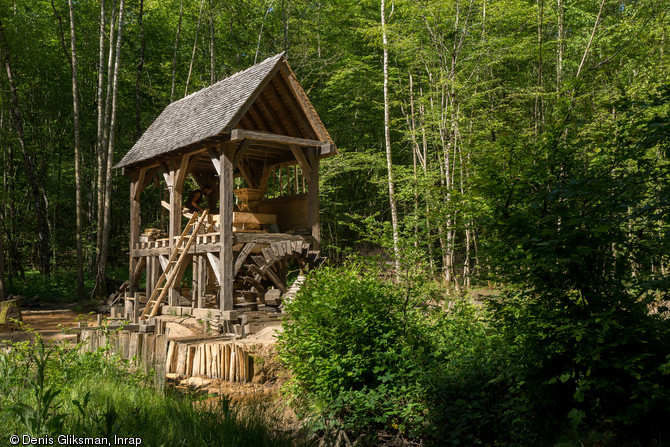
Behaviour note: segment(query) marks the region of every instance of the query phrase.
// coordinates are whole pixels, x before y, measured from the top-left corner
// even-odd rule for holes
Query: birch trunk
[[[188,89],[191,76],[197,47],[197,43],[199,32],[199,30],[201,23],[204,0],[201,0],[198,21],[194,41],[188,74],[185,87],[185,91],[184,96],[188,95]]]
[[[172,103],[174,99],[175,91],[175,87],[176,71],[178,51],[180,33],[183,14],[183,0],[180,3],[180,7],[178,23],[175,40],[172,69],[172,77],[171,88],[170,103]]]
[[[112,82],[111,73],[113,68],[114,58],[114,52],[112,50],[115,34],[115,19],[119,19],[115,15],[115,2],[112,3],[112,19],[110,24],[109,37],[109,50],[107,68],[107,83],[104,110],[102,116],[102,135],[101,144],[99,148],[99,157],[103,157],[100,167],[98,185],[99,186],[98,193],[97,231],[96,256],[98,267],[101,262],[104,230],[104,213],[105,195],[107,188],[107,184],[109,180],[106,167],[107,163],[107,153],[108,149],[107,144],[109,137],[109,128],[112,88]]]
[[[84,300],[83,250],[83,243],[82,239],[83,233],[82,210],[81,185],[81,169],[80,162],[81,156],[80,133],[80,111],[76,45],[73,4],[72,0],[68,0],[70,19],[71,42],[72,79],[73,101],[74,146],[75,152],[75,178],[76,232],[77,270],[77,296],[80,302]]]
[[[388,44],[386,30],[385,0],[381,0],[381,20],[383,43],[383,69],[384,117],[385,142],[387,163],[389,196],[391,210],[393,241],[396,277],[400,276],[400,260],[399,245],[398,222],[397,208],[394,189],[392,166],[392,155],[390,133],[390,110],[388,88]]]
[[[101,256],[95,288],[96,296],[106,296],[106,270],[107,258],[111,225],[111,196],[112,178],[111,174],[113,162],[118,89],[118,82],[120,63],[122,37],[124,6],[124,0],[120,0],[118,19],[118,36],[116,41],[115,58],[112,88],[112,95],[110,119],[107,158],[106,175],[107,181],[105,187],[104,220]]]
[[[557,7],[558,11],[557,16],[558,22],[557,39],[557,43],[556,84],[556,92],[560,91],[562,82],[563,60],[563,50],[564,28],[564,23],[563,0],[557,0]]]
[[[212,1],[210,0],[210,62],[210,86],[216,82],[215,67],[215,37],[214,14],[214,6]]]
[[[144,0],[140,0],[140,7],[138,21],[138,25],[140,29],[140,38],[141,42],[140,55],[137,72],[135,88],[135,140],[139,139],[141,135],[140,96],[141,77],[143,68],[146,45],[144,29],[142,24],[143,16],[143,8]]]
[[[538,67],[537,90],[535,97],[534,124],[534,133],[536,139],[541,131],[539,124],[542,106],[541,93],[543,84],[542,80],[543,64],[542,55],[543,35],[543,14],[544,0],[538,0],[539,6],[538,35],[538,54],[539,52],[538,61]]]
[[[98,213],[102,205],[103,176],[104,156],[103,142],[104,124],[104,119],[103,115],[104,111],[103,105],[104,99],[103,95],[104,87],[105,67],[104,63],[105,57],[105,39],[106,5],[105,0],[101,0],[99,38],[99,54],[97,80],[97,91],[96,95],[97,113],[97,135],[96,146],[97,176],[96,182],[94,190],[97,194],[97,207]],[[96,225],[96,243],[100,240],[97,239],[97,232],[100,228],[99,224],[102,215],[98,214],[98,221]],[[93,272],[94,257],[90,256],[89,271]],[[96,259],[98,254],[99,244],[96,244]],[[89,217],[92,221],[93,212],[91,212]]]

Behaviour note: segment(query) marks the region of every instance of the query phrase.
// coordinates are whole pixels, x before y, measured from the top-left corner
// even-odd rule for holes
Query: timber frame
[[[185,183],[189,175],[199,187],[218,185],[206,199],[210,214],[208,224],[195,236],[184,263],[177,266],[177,278],[167,294],[167,302],[160,310],[166,314],[174,308],[206,309],[207,313],[227,318],[241,311],[279,304],[263,298],[270,287],[285,292],[286,270],[289,259],[295,259],[301,267],[323,260],[318,255],[320,240],[319,204],[319,159],[337,154],[337,149],[283,55],[279,54],[168,106],[116,167],[122,169],[130,177],[130,276],[126,302],[126,317],[137,321],[148,296],[152,295],[182,232],[187,211],[183,208]],[[169,222],[162,238],[143,233],[141,221],[142,194],[151,183],[164,185],[170,200],[161,204],[169,210]],[[240,191],[261,191],[264,197],[252,207],[242,200]],[[191,270],[191,287],[182,287],[182,281],[189,266]],[[144,274],[144,290],[140,290],[141,279]]]

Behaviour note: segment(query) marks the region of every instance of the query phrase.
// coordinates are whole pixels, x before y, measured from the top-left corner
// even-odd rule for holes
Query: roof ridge
[[[191,97],[196,94],[200,94],[209,90],[215,87],[221,83],[225,81],[229,82],[249,71],[255,68],[257,68],[263,65],[271,60],[276,58],[278,61],[286,53],[283,50],[282,52],[268,58],[243,70],[237,71],[237,72],[210,85],[199,90],[197,90],[171,103],[166,107],[168,107],[185,100]]]

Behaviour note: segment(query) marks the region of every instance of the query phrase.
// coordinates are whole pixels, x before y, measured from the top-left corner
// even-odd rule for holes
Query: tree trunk
[[[383,83],[384,103],[384,119],[385,141],[387,164],[388,177],[389,199],[391,210],[393,241],[396,275],[399,279],[400,271],[399,235],[398,226],[398,219],[397,208],[394,190],[394,184],[392,168],[392,156],[390,132],[390,111],[388,87],[388,44],[386,30],[385,0],[381,0],[381,20],[383,43],[383,75],[384,79]]]
[[[181,28],[182,19],[183,15],[183,0],[180,0],[180,7],[178,23],[176,34],[174,49],[173,57],[172,72],[171,93],[170,98],[170,103],[172,103],[174,99],[175,90],[176,70],[178,51],[179,40]]]
[[[50,271],[49,230],[45,206],[40,190],[39,179],[36,174],[33,162],[27,150],[24,132],[23,122],[19,106],[19,100],[12,69],[9,50],[4,33],[4,26],[0,19],[0,54],[4,63],[9,83],[12,101],[12,116],[17,134],[26,172],[27,177],[33,197],[33,203],[37,225],[41,266],[42,273],[47,276]]]
[[[0,218],[0,300],[5,300],[7,297],[7,293],[5,281],[5,273],[4,252],[4,246],[3,241],[4,237],[3,232],[2,221]]]
[[[580,75],[586,60],[596,31],[601,17],[603,7],[605,0],[602,0],[600,4],[599,10],[588,42],[578,69],[577,73],[575,77],[577,79]]]
[[[216,82],[215,67],[215,37],[214,14],[214,6],[212,1],[210,0],[210,62],[210,86]]]
[[[542,132],[539,125],[542,103],[541,97],[543,83],[542,80],[542,74],[543,70],[542,61],[543,29],[543,14],[544,0],[538,0],[539,6],[538,35],[538,67],[537,90],[535,97],[534,124],[534,134],[536,139],[538,136],[538,132]]]
[[[257,46],[254,60],[254,64],[258,63],[257,62],[258,57],[259,53],[262,34],[263,32],[264,24],[270,11],[270,7],[269,6],[266,10],[261,26],[259,33],[258,38]]]
[[[557,7],[558,11],[557,16],[558,20],[557,41],[557,56],[556,71],[557,69],[556,78],[556,92],[560,91],[562,82],[563,60],[563,50],[564,28],[563,0],[557,0]]]
[[[68,0],[70,17],[71,41],[72,78],[73,100],[73,111],[75,158],[75,191],[76,213],[76,240],[77,262],[77,296],[80,301],[84,301],[83,251],[82,232],[83,234],[82,210],[81,187],[81,170],[80,161],[81,157],[80,134],[80,111],[76,46],[74,16],[72,0]]]
[[[99,36],[99,54],[97,80],[96,104],[97,108],[97,134],[96,147],[97,175],[96,186],[94,190],[97,194],[97,200],[98,220],[96,223],[96,242],[100,241],[97,237],[100,227],[99,223],[101,216],[100,211],[102,204],[103,177],[104,155],[104,147],[103,143],[104,127],[104,110],[103,105],[104,99],[103,95],[104,87],[105,65],[104,66],[105,54],[105,31],[106,13],[105,0],[101,0]],[[99,248],[99,243],[96,246],[96,257],[90,256],[89,267],[89,271],[93,274],[93,261],[97,259]],[[93,220],[93,212],[90,212],[89,220]],[[89,209],[91,209],[93,201],[91,199],[91,204]]]
[[[198,21],[195,35],[193,48],[192,52],[192,56],[190,62],[188,74],[185,87],[185,91],[184,96],[188,95],[188,89],[192,72],[195,56],[200,25],[201,25],[202,13],[204,2],[204,0],[201,0]]]
[[[98,186],[99,186],[98,193],[97,231],[96,258],[98,265],[98,270],[101,262],[104,230],[104,212],[105,196],[107,188],[107,184],[110,179],[107,175],[107,157],[108,147],[110,114],[112,91],[112,72],[114,60],[114,51],[112,50],[115,34],[115,25],[121,18],[116,16],[114,11],[116,2],[112,2],[112,15],[109,33],[109,50],[107,66],[107,83],[104,110],[102,116],[102,137],[98,155],[101,160],[100,164]]]
[[[135,90],[135,140],[139,139],[141,135],[140,104],[140,92],[141,78],[144,62],[145,50],[146,46],[144,30],[142,25],[144,0],[140,0],[140,7],[138,21],[138,25],[140,29],[141,41],[140,58],[137,71]]]
[[[111,226],[111,196],[112,178],[111,174],[113,162],[117,104],[118,88],[123,24],[124,0],[120,0],[118,19],[118,34],[116,42],[116,51],[112,87],[112,95],[110,119],[107,157],[105,195],[103,233],[101,255],[95,287],[95,296],[102,297],[106,297],[106,274],[107,258]]]

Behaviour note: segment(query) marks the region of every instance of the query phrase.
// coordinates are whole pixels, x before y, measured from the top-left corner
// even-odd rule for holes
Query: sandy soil
[[[79,322],[88,322],[88,326],[95,326],[95,315],[80,314],[69,310],[41,310],[37,311],[25,310],[21,311],[24,324],[30,329],[40,334],[45,340],[54,341],[71,341],[76,342],[76,334],[70,333],[66,333],[68,328],[76,328]],[[33,340],[33,336],[30,332],[19,330],[0,330],[0,340],[8,340],[14,342],[29,340]]]

